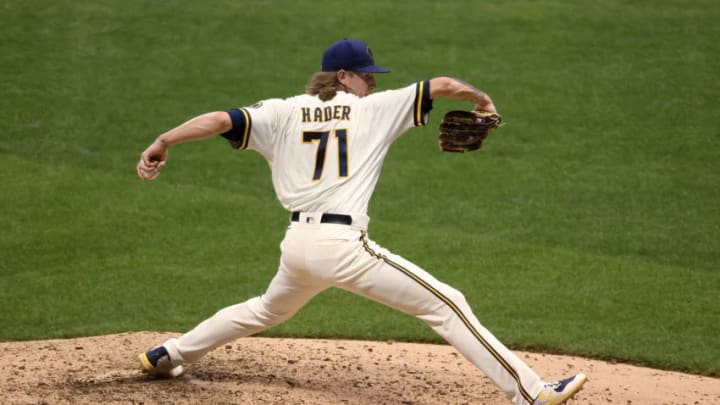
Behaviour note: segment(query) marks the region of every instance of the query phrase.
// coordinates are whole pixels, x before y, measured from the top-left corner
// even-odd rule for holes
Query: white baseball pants
[[[317,294],[331,287],[341,288],[421,319],[481,370],[517,405],[530,404],[540,392],[544,383],[533,370],[500,342],[478,322],[462,293],[438,280],[414,264],[372,242],[366,235],[367,217],[353,217],[353,225],[321,224],[317,213],[302,213],[298,222],[292,222],[281,245],[281,257],[278,271],[264,294],[242,303],[226,307],[179,338],[164,343],[174,364],[196,361],[209,351],[230,341],[257,333],[287,320]]]

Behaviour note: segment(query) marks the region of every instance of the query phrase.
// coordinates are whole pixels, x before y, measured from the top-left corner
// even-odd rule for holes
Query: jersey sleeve
[[[281,118],[288,115],[283,113],[290,107],[282,99],[269,99],[257,103],[251,106],[239,108],[231,109],[226,112],[231,116],[232,125],[232,129],[220,135],[229,141],[231,146],[236,149],[248,149],[255,150],[266,156],[272,153],[272,146],[278,133],[278,126],[282,125]]]
[[[415,126],[422,126],[426,125],[429,119],[429,112],[433,109],[432,100],[430,97],[430,80],[426,80],[416,84],[415,89],[415,97],[413,107],[413,122]]]
[[[226,111],[230,116],[232,124],[232,128],[228,131],[220,135],[227,139],[232,147],[236,149],[243,149],[247,148],[252,122],[246,108],[235,108]]]

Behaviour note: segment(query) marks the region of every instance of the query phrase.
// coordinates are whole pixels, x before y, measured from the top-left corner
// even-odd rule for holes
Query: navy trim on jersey
[[[227,139],[233,148],[238,149],[246,149],[250,135],[251,125],[251,119],[246,109],[242,108],[243,109],[233,109],[226,111],[230,116],[232,123],[232,128],[228,131],[220,135]]]
[[[432,100],[430,97],[430,80],[424,80],[426,81],[419,82],[416,87],[416,95],[413,109],[414,123],[415,126],[424,126],[428,122],[429,112],[433,109]]]
[[[492,346],[473,325],[457,304],[429,283],[421,278],[410,270],[393,261],[385,255],[374,251],[369,245],[366,233],[362,231],[360,239],[366,252],[372,256],[384,262],[405,275],[428,291],[450,308],[460,319],[465,326],[481,345],[485,348],[516,382],[516,384],[523,398],[529,403],[533,403],[533,398],[521,383],[519,374]]]

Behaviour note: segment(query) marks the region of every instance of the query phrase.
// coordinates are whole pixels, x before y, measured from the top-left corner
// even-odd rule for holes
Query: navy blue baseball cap
[[[343,70],[359,72],[380,73],[387,73],[391,70],[375,65],[371,50],[365,42],[357,40],[345,39],[336,42],[326,49],[323,55],[322,67],[322,71],[326,72]]]

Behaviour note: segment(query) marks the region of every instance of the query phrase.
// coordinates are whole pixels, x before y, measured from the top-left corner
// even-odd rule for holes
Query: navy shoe
[[[153,376],[161,378],[174,378],[179,376],[184,372],[182,365],[173,366],[167,351],[163,346],[159,346],[138,355],[141,365],[143,371]]]
[[[581,373],[572,377],[554,382],[545,384],[542,391],[534,401],[532,405],[556,405],[564,403],[568,399],[570,398],[581,389],[583,384],[587,381],[587,377]]]

